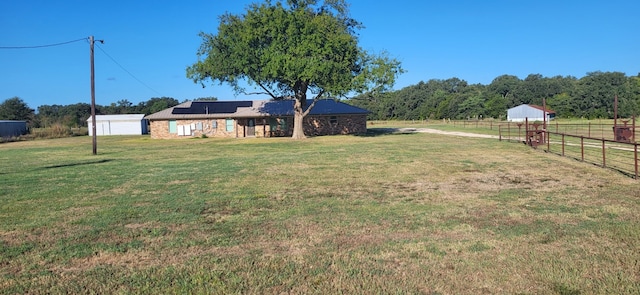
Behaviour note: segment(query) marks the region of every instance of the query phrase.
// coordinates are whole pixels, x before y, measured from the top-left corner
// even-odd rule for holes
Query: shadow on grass
[[[388,135],[400,135],[415,134],[416,129],[410,128],[368,128],[366,133],[357,135],[357,136],[368,137],[374,137]]]
[[[99,164],[114,161],[113,159],[103,159],[101,160],[97,160],[82,162],[70,163],[54,165],[47,166],[41,167],[37,167],[30,169],[21,170],[5,171],[0,171],[0,175],[5,175],[25,173],[29,173],[37,171],[58,168],[71,167],[87,165]]]
[[[100,160],[84,162],[72,163],[56,165],[46,166],[42,168],[44,169],[49,169],[66,167],[70,167],[86,165],[99,164],[109,162],[114,160],[111,159],[104,159]]]

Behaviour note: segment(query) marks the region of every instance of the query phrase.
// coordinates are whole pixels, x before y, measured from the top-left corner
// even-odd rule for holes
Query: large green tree
[[[21,98],[17,97],[12,97],[14,98],[7,99],[0,104],[0,120],[22,120],[27,121],[31,123],[33,121],[35,113],[34,109],[30,108]]]
[[[603,72],[598,71],[587,73],[586,77],[581,78],[578,82],[575,104],[574,106],[581,111],[580,115],[591,119],[596,118],[613,118],[614,112],[614,99],[616,95],[621,96],[626,93],[625,88],[627,82],[627,78],[625,74],[620,72]]]
[[[221,17],[217,35],[201,33],[203,41],[198,52],[199,61],[187,68],[187,76],[198,84],[208,79],[232,85],[238,93],[247,93],[243,82],[260,90],[252,94],[265,94],[275,99],[294,99],[294,129],[292,138],[304,138],[303,119],[310,111],[318,99],[330,97],[343,97],[351,93],[380,92],[387,90],[393,85],[398,74],[403,72],[399,62],[386,54],[372,55],[359,47],[356,32],[362,26],[359,22],[349,17],[347,3],[343,0],[292,0],[272,2],[268,1],[249,5],[245,14],[240,15],[226,14]]]
[[[502,75],[495,78],[488,86],[488,90],[494,94],[498,94],[505,101],[508,108],[516,106],[522,104],[522,103],[516,94],[518,92],[516,91],[522,82],[517,76],[511,75]]]

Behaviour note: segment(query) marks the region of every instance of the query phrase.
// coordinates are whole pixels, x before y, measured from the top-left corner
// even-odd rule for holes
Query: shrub
[[[72,130],[68,127],[64,126],[61,124],[55,124],[50,127],[44,128],[32,128],[31,133],[34,139],[47,139],[58,138],[69,137],[73,135]]]

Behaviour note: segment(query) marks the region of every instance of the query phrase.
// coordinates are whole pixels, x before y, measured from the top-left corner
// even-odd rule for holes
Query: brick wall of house
[[[150,132],[149,132],[152,139],[157,139],[172,138],[172,134],[169,134],[169,130],[168,121],[162,120],[150,120],[149,124]]]
[[[361,134],[366,133],[367,129],[366,124],[366,115],[352,115],[350,116],[307,116],[304,121],[305,125],[304,127],[306,135],[322,135],[355,134]]]
[[[158,139],[187,138],[196,137],[200,137],[204,134],[208,137],[228,137],[235,138],[248,137],[258,137],[291,136],[293,130],[292,126],[293,118],[277,118],[274,123],[268,118],[255,118],[254,135],[252,136],[248,124],[249,119],[241,119],[233,120],[233,130],[227,132],[226,119],[204,119],[176,120],[176,128],[183,130],[185,135],[179,135],[181,132],[169,133],[169,120],[154,120],[150,121],[150,130],[151,138]],[[305,127],[305,134],[310,136],[325,135],[348,134],[359,134],[366,133],[366,115],[353,115],[351,116],[308,116],[304,118]],[[280,126],[287,126],[283,131]],[[272,132],[271,126],[275,127]]]
[[[236,137],[237,125],[237,121],[234,119],[233,126],[233,131],[226,131],[226,119],[192,119],[190,120],[175,120],[177,128],[182,128],[186,131],[184,135],[179,135],[179,132],[171,133],[169,131],[169,120],[154,120],[150,121],[150,130],[151,138],[158,139],[187,138],[196,137],[200,137],[204,134],[208,137]]]

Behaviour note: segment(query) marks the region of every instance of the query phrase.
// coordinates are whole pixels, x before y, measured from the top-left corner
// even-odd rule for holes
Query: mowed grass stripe
[[[640,267],[637,254],[640,247],[640,193],[636,181],[609,170],[497,140],[452,137],[430,134],[318,137],[300,141],[285,139],[212,139],[152,140],[145,136],[99,137],[97,157],[92,155],[89,137],[0,144],[0,293],[32,293],[422,293],[432,294],[523,293],[633,293],[640,290]]]

